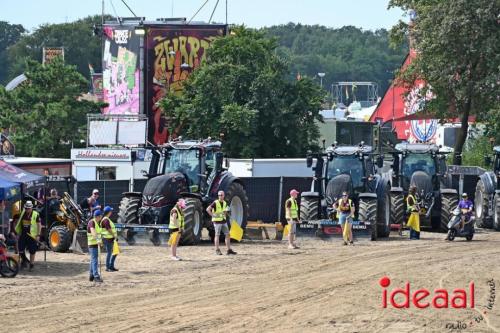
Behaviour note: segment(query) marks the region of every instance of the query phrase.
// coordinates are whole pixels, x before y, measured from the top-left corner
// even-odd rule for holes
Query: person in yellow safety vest
[[[117,255],[113,255],[113,249],[114,241],[118,239],[116,228],[113,222],[110,217],[111,217],[113,211],[113,207],[107,206],[103,210],[104,216],[101,221],[101,233],[103,240],[103,244],[105,248],[107,253],[106,258],[106,272],[111,272],[118,271],[114,265]]]
[[[354,245],[353,239],[352,228],[352,219],[355,213],[355,207],[352,201],[348,196],[348,194],[345,190],[342,194],[342,198],[335,202],[333,206],[334,209],[337,209],[339,217],[339,222],[341,226],[343,239],[344,240],[343,245],[347,245],[349,244]]]
[[[297,201],[297,197],[299,193],[295,188],[290,191],[290,198],[286,200],[285,205],[285,215],[287,222],[289,226],[288,241],[288,249],[296,249],[300,248],[296,244],[296,226],[299,221],[299,211]]]
[[[229,228],[227,224],[227,219],[228,207],[227,203],[224,199],[225,195],[224,191],[220,190],[222,191],[218,191],[218,199],[208,206],[206,210],[208,214],[212,217],[212,221],[215,233],[214,240],[214,244],[217,255],[223,255],[219,248],[219,238],[222,231],[225,236],[225,242],[227,250],[227,255],[234,255],[237,253],[231,249],[230,244]]]
[[[87,239],[88,247],[90,258],[90,270],[89,281],[93,281],[101,283],[103,281],[98,269],[99,253],[99,246],[102,246],[101,233],[102,233],[100,224],[102,219],[102,211],[98,209],[93,211],[93,219],[90,220],[87,225]]]
[[[18,238],[18,245],[20,256],[23,260],[21,264],[26,265],[27,259],[25,253],[26,247],[30,254],[29,265],[29,269],[32,270],[34,266],[36,252],[38,248],[38,243],[40,240],[41,231],[42,229],[41,220],[38,212],[33,209],[33,203],[27,200],[23,207],[24,207],[18,218],[15,228],[15,232]]]
[[[182,259],[177,256],[177,249],[181,236],[181,235],[184,230],[184,210],[186,207],[186,203],[184,199],[180,198],[177,202],[172,209],[170,213],[169,227],[169,231],[171,235],[176,232],[178,232],[178,234],[174,241],[171,244],[171,256],[172,260],[180,261]]]
[[[408,220],[407,225],[410,229],[410,240],[416,240],[420,239],[420,225],[419,210],[417,198],[416,194],[417,190],[416,186],[412,185],[409,190],[409,193],[406,199],[407,211],[410,215]]]

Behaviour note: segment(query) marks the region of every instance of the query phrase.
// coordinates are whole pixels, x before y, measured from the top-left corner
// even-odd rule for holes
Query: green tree
[[[413,9],[417,15],[412,27],[401,21],[391,31],[393,43],[404,41],[411,32],[418,53],[416,58],[407,69],[399,75],[401,81],[411,85],[417,79],[424,79],[436,97],[425,105],[429,113],[441,119],[460,118],[461,127],[454,150],[454,164],[460,164],[460,158],[467,136],[469,116],[474,115],[481,121],[493,109],[498,113],[500,72],[500,38],[498,16],[500,12],[500,0],[391,0],[388,7],[399,7],[408,12]]]
[[[196,138],[211,136],[218,137],[220,133],[224,133],[225,143],[224,149],[231,157],[248,157],[303,156],[308,149],[313,149],[319,133],[315,120],[320,120],[319,110],[324,96],[317,84],[307,78],[299,81],[289,79],[289,65],[275,54],[276,41],[265,38],[262,33],[240,27],[234,30],[234,34],[215,40],[207,53],[207,62],[193,73],[186,82],[182,96],[169,95],[161,101],[162,108],[170,122],[171,130]]]
[[[338,29],[315,25],[311,26],[291,23],[270,27],[261,29],[268,37],[275,37],[279,45],[277,49],[278,54],[289,61],[293,79],[299,73],[303,76],[315,77],[318,72],[324,72],[323,85],[326,90],[330,89],[331,83],[341,81],[372,81],[378,83],[379,89],[379,94],[383,94],[392,80],[395,69],[399,68],[407,53],[407,49],[404,44],[395,49],[390,48],[388,31],[384,29],[373,31],[365,31],[352,26],[346,26]],[[365,93],[360,86],[358,100],[366,99]]]
[[[21,156],[54,157],[68,157],[70,149],[73,144],[80,145],[86,134],[86,113],[99,112],[100,104],[81,99],[82,94],[87,91],[88,83],[84,77],[76,71],[75,66],[65,65],[59,58],[49,64],[43,65],[31,60],[27,62],[25,74],[28,79],[26,83],[9,92],[2,88],[0,90],[0,127],[10,129],[10,137],[16,146],[16,154]]]
[[[43,47],[64,47],[65,61],[68,64],[75,65],[79,73],[86,77],[89,77],[89,63],[93,66],[96,72],[101,72],[101,43],[100,36],[93,36],[93,28],[94,24],[100,25],[101,21],[101,17],[96,15],[87,17],[70,23],[56,24],[44,24],[37,28],[33,33],[24,36],[14,45],[8,50],[9,78],[12,78],[22,73],[27,57],[38,61],[42,60]],[[112,17],[107,17],[104,19],[109,19]]]
[[[7,49],[16,43],[26,31],[22,25],[16,24],[10,24],[4,21],[0,21],[0,83],[6,84],[8,63],[7,58]]]

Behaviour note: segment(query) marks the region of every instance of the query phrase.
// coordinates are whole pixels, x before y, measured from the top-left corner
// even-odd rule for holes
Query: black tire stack
[[[377,240],[377,236],[378,236],[376,223],[377,221],[377,205],[378,203],[376,198],[359,198],[359,211],[358,213],[360,221],[371,221],[371,240],[373,241]]]
[[[121,224],[134,224],[139,223],[139,219],[138,212],[141,205],[141,197],[137,196],[126,196],[122,198],[120,203],[117,222]]]
[[[484,183],[481,178],[476,185],[475,200],[475,204],[476,208],[475,211],[476,216],[475,221],[476,226],[480,228],[492,228],[492,222],[489,216],[489,211],[488,213],[490,199],[488,194]]]
[[[186,203],[186,207],[184,210],[184,223],[185,221],[184,231],[181,236],[180,245],[195,245],[200,242],[203,225],[203,208],[201,203],[199,199],[193,198],[185,198]]]
[[[453,210],[458,206],[458,195],[455,193],[441,193],[441,204],[440,223],[440,227],[441,231],[448,232],[448,223],[451,219]]]

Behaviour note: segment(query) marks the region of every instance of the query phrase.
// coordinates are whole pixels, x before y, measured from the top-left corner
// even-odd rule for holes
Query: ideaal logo
[[[400,309],[405,308],[410,308],[412,305],[420,309],[430,308],[441,309],[445,308],[466,309],[473,309],[478,314],[468,318],[452,322],[445,323],[445,328],[450,331],[460,331],[468,328],[472,328],[485,320],[484,316],[494,307],[496,296],[496,285],[493,279],[488,280],[489,292],[484,310],[477,310],[475,304],[475,285],[473,281],[469,283],[468,288],[458,289],[454,289],[450,292],[446,289],[441,288],[435,289],[433,293],[424,288],[412,290],[410,282],[406,282],[404,288],[395,288],[391,290],[386,289],[390,286],[391,282],[390,277],[382,277],[379,281],[380,286],[383,288],[382,293],[382,308],[388,308],[389,306]]]
[[[435,289],[432,294],[428,289],[424,288],[412,290],[410,282],[406,282],[404,288],[396,288],[390,291],[386,288],[390,287],[391,281],[389,277],[382,277],[379,281],[380,286],[383,288],[382,293],[382,307],[386,309],[389,305],[395,308],[410,308],[412,305],[420,309],[424,309],[430,307],[437,309],[448,308],[475,308],[475,287],[474,282],[470,281],[468,288],[460,289],[455,289],[451,292],[443,288]]]

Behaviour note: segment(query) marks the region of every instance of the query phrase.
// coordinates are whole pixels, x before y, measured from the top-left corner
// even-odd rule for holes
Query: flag
[[[283,237],[287,237],[290,231],[290,224],[288,224],[284,227],[283,236]]]
[[[241,241],[244,232],[240,225],[234,220],[231,223],[230,234],[230,238],[231,238],[238,241],[238,242]]]
[[[172,245],[176,243],[177,241],[178,236],[179,238],[179,232],[177,231],[175,232],[173,232],[170,237],[168,243],[168,245]]]
[[[120,254],[120,250],[119,247],[118,242],[115,238],[113,245],[112,255],[116,255]]]

